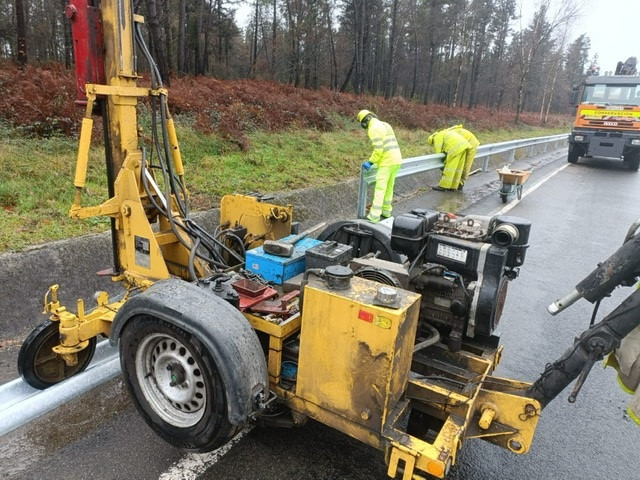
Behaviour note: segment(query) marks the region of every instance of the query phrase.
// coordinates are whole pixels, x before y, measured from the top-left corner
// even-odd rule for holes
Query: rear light
[[[631,145],[638,146],[640,145],[640,139],[632,139],[631,141]]]
[[[582,135],[574,135],[574,140],[577,141],[582,141],[584,140],[584,136]]]

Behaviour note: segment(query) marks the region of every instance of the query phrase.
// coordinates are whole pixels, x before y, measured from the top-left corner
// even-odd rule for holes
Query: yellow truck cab
[[[577,108],[573,127],[569,139],[568,162],[576,163],[580,157],[603,157],[623,160],[630,170],[637,171],[640,166],[640,76],[635,75],[588,76],[582,85],[574,87],[571,97],[571,105]]]

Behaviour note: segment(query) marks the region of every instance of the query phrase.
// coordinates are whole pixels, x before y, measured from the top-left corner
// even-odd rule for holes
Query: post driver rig
[[[79,299],[75,314],[58,301],[58,284],[51,287],[44,300],[50,319],[30,333],[19,353],[18,368],[30,385],[43,389],[83,370],[90,361],[99,334],[118,346],[124,381],[140,414],[156,433],[175,447],[203,453],[226,444],[250,422],[282,426],[302,426],[310,417],[384,452],[390,478],[445,477],[465,440],[478,437],[521,455],[529,450],[542,407],[578,376],[583,380],[594,361],[611,351],[637,323],[638,293],[592,329],[534,384],[492,376],[503,352],[496,332],[509,282],[515,279],[525,259],[531,222],[517,217],[457,217],[424,209],[397,216],[391,229],[361,221],[343,221],[330,225],[314,240],[306,238],[295,246],[291,260],[264,253],[263,243],[292,235],[293,207],[276,205],[256,196],[228,195],[221,200],[220,225],[210,234],[192,218],[176,129],[168,107],[168,94],[143,38],[143,17],[134,14],[131,0],[72,0],[65,13],[72,22],[80,104],[85,104],[75,178],[76,197],[69,213],[75,219],[110,216],[114,264],[110,277],[123,284],[126,294],[115,300],[100,291],[91,310]],[[82,205],[95,114],[102,115],[109,199],[97,206]],[[628,284],[640,271],[636,262],[615,277],[596,269],[587,286],[575,294],[596,302],[619,284]],[[611,267],[639,258],[640,241],[634,236],[603,265]],[[142,148],[137,117],[141,102],[149,104],[151,115],[151,147]],[[138,87],[137,51],[149,66],[150,87]],[[273,281],[264,280],[274,270]]]

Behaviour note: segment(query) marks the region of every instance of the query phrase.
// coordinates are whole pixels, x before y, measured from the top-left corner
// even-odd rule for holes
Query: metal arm
[[[574,379],[579,378],[569,398],[569,402],[574,402],[579,391],[593,365],[620,345],[620,341],[640,324],[640,290],[636,290],[621,304],[603,320],[586,331],[579,337],[571,348],[566,351],[562,357],[546,367],[545,371],[535,383],[527,390],[527,395],[538,400],[543,408],[566,388]]]
[[[600,322],[581,334],[572,347],[566,351],[562,357],[546,367],[542,375],[528,390],[527,394],[540,401],[543,408],[569,385],[574,379],[578,379],[569,398],[570,403],[574,402],[593,365],[620,345],[621,340],[640,324],[640,290],[636,290],[612,312]],[[624,243],[619,249],[579,283],[572,292],[552,304],[549,308],[550,313],[555,315],[581,298],[594,303],[609,295],[614,288],[621,285],[633,285],[640,273],[640,234],[633,235],[639,222],[635,222],[629,232]]]

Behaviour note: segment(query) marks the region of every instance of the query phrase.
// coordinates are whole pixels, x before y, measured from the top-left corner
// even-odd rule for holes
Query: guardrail
[[[483,158],[482,172],[487,172],[490,158],[493,155],[509,152],[509,156],[504,163],[512,163],[515,157],[516,150],[529,147],[530,151],[524,156],[533,156],[535,146],[543,145],[545,149],[541,152],[536,150],[535,154],[546,152],[551,144],[558,149],[557,143],[567,141],[568,134],[549,136],[517,140],[484,145],[479,145],[475,160]],[[404,159],[396,178],[404,177],[433,170],[442,168],[446,154],[440,153]],[[368,187],[375,183],[376,167],[374,166],[368,172],[361,168],[359,187],[357,211],[357,218],[365,218]]]
[[[103,383],[116,376],[120,371],[118,349],[109,345],[107,340],[98,343],[91,363],[86,370],[60,383],[43,390],[34,389],[19,378],[0,386],[0,437],[73,399],[79,395]]]

